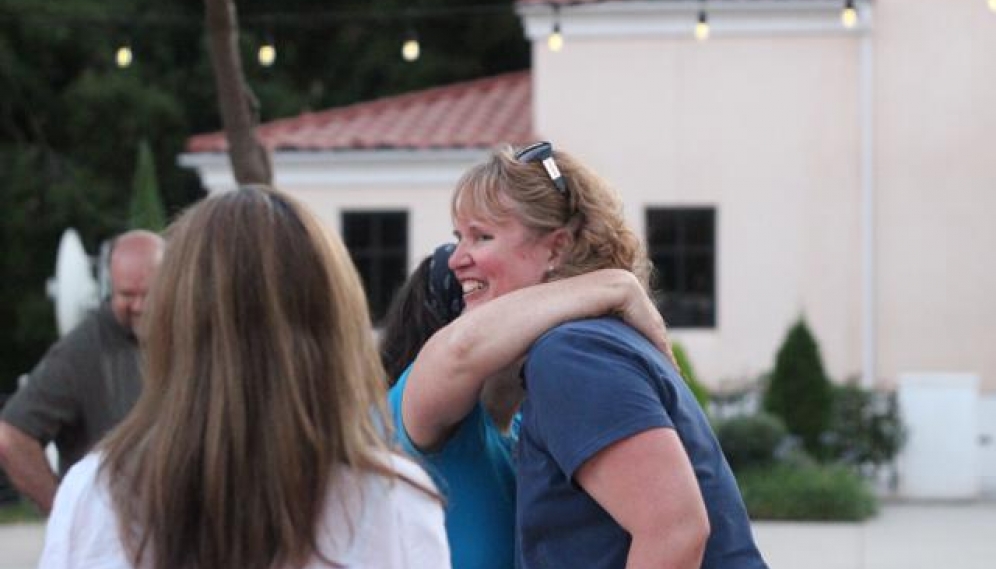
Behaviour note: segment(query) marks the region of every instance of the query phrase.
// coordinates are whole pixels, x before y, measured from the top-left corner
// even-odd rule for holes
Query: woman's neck
[[[507,431],[515,414],[518,410],[524,398],[525,394],[522,384],[520,373],[522,362],[518,361],[512,365],[486,379],[480,397],[482,404],[500,430]]]

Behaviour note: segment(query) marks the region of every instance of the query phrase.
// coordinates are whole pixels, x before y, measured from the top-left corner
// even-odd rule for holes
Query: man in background
[[[137,335],[148,290],[162,257],[164,243],[161,237],[152,232],[136,230],[124,233],[115,240],[110,257],[111,299],[92,312],[72,331],[53,345],[31,373],[28,380],[5,405],[0,416],[0,465],[18,490],[32,500],[46,514],[50,511],[59,479],[129,412],[142,390]],[[44,446],[53,440],[59,453],[59,474],[53,472],[45,456]]]

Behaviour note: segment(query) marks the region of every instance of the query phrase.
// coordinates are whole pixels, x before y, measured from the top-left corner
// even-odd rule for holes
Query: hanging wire
[[[514,14],[514,4],[509,2],[476,5],[403,7],[391,8],[370,6],[363,8],[342,8],[293,12],[284,10],[273,12],[242,12],[239,16],[240,22],[246,27],[269,25],[277,27],[309,28],[326,28],[333,24],[362,21],[384,21],[436,19],[503,14]],[[198,14],[188,14],[161,12],[146,12],[134,15],[108,14],[95,14],[73,5],[54,4],[28,8],[27,3],[23,6],[0,6],[0,22],[34,22],[48,24],[91,26],[117,26],[130,24],[146,27],[198,28],[203,26],[203,18]]]

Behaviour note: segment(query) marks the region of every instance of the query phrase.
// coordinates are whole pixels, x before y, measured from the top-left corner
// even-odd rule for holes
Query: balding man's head
[[[110,272],[112,292],[111,304],[112,310],[118,322],[135,333],[142,314],[147,293],[163,255],[164,241],[158,234],[142,230],[133,230],[125,233],[116,238],[110,257]]]

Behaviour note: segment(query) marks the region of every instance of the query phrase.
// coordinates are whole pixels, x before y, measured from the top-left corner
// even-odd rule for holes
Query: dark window
[[[670,327],[715,328],[716,318],[715,272],[716,263],[715,208],[653,208],[647,210],[647,240],[649,253],[657,271],[655,286],[661,311]]]
[[[395,291],[399,288],[406,278],[408,266],[408,213],[403,211],[358,212],[344,212],[342,216],[342,231],[344,241],[363,281],[373,320],[377,323],[383,316]]]

